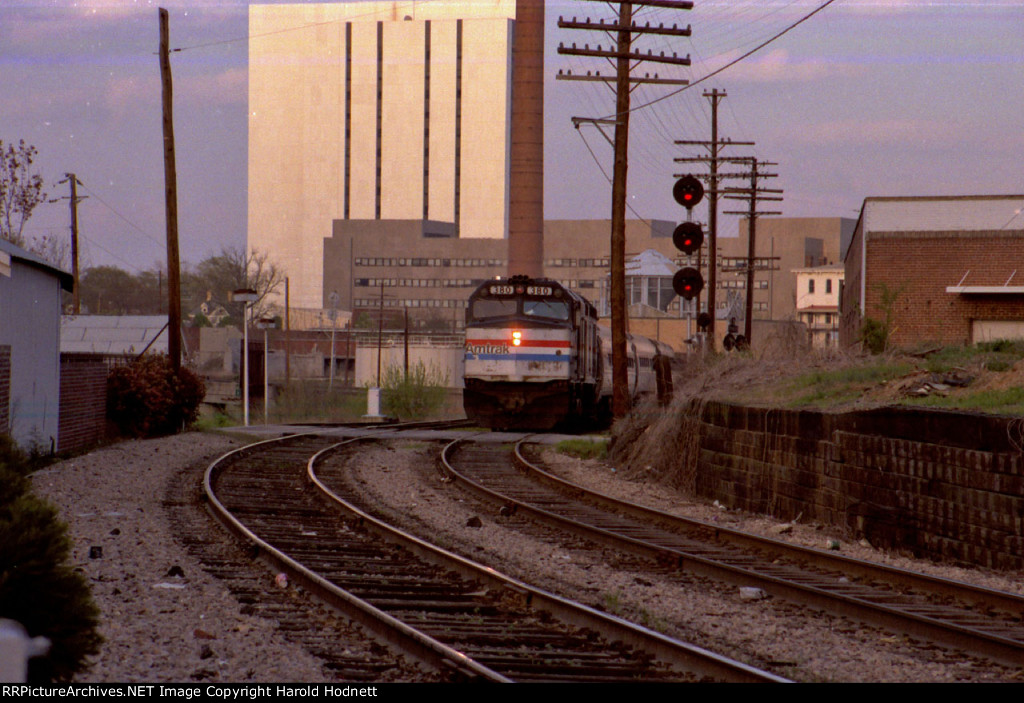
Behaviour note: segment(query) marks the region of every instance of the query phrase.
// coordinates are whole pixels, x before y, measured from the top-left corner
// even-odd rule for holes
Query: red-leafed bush
[[[181,367],[176,374],[167,355],[145,355],[129,365],[114,368],[108,376],[107,415],[123,435],[134,437],[152,437],[176,433],[193,423],[197,418],[200,404],[205,394],[205,388],[202,379],[187,369]]]

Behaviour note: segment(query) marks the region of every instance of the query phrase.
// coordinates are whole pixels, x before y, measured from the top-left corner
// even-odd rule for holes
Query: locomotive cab
[[[471,296],[467,310],[466,325],[464,405],[468,417],[485,426],[496,429],[550,429],[568,417],[580,414],[586,405],[594,405],[598,363],[596,324],[596,312],[592,304],[555,281],[517,276],[510,279],[485,282]]]

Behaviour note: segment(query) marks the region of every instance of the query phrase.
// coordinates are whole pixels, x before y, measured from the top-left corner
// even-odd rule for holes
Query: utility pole
[[[180,270],[178,238],[177,198],[175,153],[173,127],[173,102],[171,70],[169,60],[169,22],[167,9],[159,8],[160,36],[160,46],[159,55],[162,84],[163,127],[165,174],[165,200],[167,244],[168,290],[168,353],[174,370],[179,371],[181,363],[181,325]]]
[[[747,211],[726,211],[726,214],[746,215],[748,219],[748,254],[746,268],[746,299],[744,335],[749,345],[752,339],[753,298],[756,251],[756,217],[770,215],[780,215],[781,211],[757,211],[757,200],[782,201],[781,189],[758,188],[758,178],[772,178],[778,175],[759,172],[759,166],[777,166],[777,163],[759,161],[755,157],[748,160],[750,167],[750,188],[728,188],[724,197],[728,199],[741,199],[748,200],[749,206]]]
[[[612,371],[613,385],[612,408],[615,417],[624,417],[630,405],[626,349],[625,242],[625,220],[628,164],[628,140],[631,87],[643,83],[686,85],[688,80],[662,79],[657,76],[632,77],[631,69],[643,61],[679,66],[690,66],[690,57],[658,55],[633,50],[634,41],[643,36],[686,37],[691,35],[690,27],[641,25],[636,22],[634,9],[653,7],[681,10],[693,9],[692,1],[649,0],[635,2],[619,2],[618,19],[610,22],[559,18],[558,28],[600,31],[615,39],[615,46],[610,48],[558,44],[558,54],[605,59],[616,67],[614,78],[590,73],[579,75],[560,72],[557,78],[564,80],[600,81],[610,85],[614,82],[616,108],[614,120],[614,164],[613,175],[610,249],[612,353]],[[580,122],[590,122],[596,125],[607,124],[607,120],[572,118],[578,129]]]
[[[78,197],[77,192],[77,185],[84,185],[79,181],[74,173],[65,173],[65,179],[57,183],[70,183],[70,194],[69,199],[71,223],[71,260],[73,281],[72,304],[72,311],[75,316],[80,314],[79,258],[78,247],[78,227],[77,204],[88,196]],[[64,198],[59,198],[51,202]]]
[[[706,178],[708,185],[706,192],[708,199],[708,245],[709,249],[708,266],[708,313],[710,321],[707,332],[706,344],[711,352],[715,350],[716,293],[717,285],[717,211],[719,195],[719,181],[726,177],[720,174],[718,168],[720,162],[729,160],[720,156],[723,147],[740,145],[753,146],[754,142],[736,142],[729,140],[718,140],[718,105],[727,95],[725,91],[720,91],[716,88],[709,92],[705,91],[702,96],[710,100],[711,108],[711,141],[677,140],[674,144],[690,146],[704,146],[708,151],[708,157],[676,158],[674,162],[685,162],[706,161],[709,165],[709,174]]]

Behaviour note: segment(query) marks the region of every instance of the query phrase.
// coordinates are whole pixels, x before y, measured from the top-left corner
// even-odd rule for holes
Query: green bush
[[[48,638],[52,645],[48,656],[30,659],[29,681],[36,684],[54,681],[67,681],[86,666],[86,658],[97,653],[102,640],[96,629],[100,614],[91,597],[86,580],[68,564],[70,545],[66,525],[58,520],[56,508],[30,493],[27,474],[29,463],[6,437],[0,437],[0,617],[20,621],[31,637],[42,636]]]
[[[440,409],[445,401],[448,377],[435,367],[427,368],[421,361],[411,366],[407,376],[402,367],[395,365],[387,367],[384,371],[381,379],[383,412],[407,420],[416,420],[426,418]]]
[[[167,355],[146,355],[127,365],[114,368],[108,376],[107,415],[123,435],[133,437],[153,437],[175,433],[195,422],[205,391],[202,379],[187,369],[181,367],[176,374]]]

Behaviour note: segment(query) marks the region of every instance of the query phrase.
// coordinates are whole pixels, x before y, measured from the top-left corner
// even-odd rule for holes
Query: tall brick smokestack
[[[544,0],[517,0],[513,42],[510,177],[508,260],[508,275],[524,274],[535,277],[543,275],[543,188],[544,48]]]

